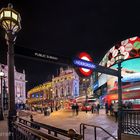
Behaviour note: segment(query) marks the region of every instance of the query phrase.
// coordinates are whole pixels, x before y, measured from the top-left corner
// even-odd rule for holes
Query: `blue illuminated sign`
[[[95,69],[96,67],[96,65],[89,61],[87,61],[80,59],[74,59],[73,62],[75,65],[81,67],[89,69]]]
[[[96,90],[99,86],[98,82],[97,81],[95,84],[94,82],[93,89]]]

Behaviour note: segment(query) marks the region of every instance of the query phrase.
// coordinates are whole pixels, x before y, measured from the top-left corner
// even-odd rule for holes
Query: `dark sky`
[[[89,52],[92,56],[95,63],[98,63],[109,49],[115,44],[127,38],[135,36],[139,36],[140,32],[140,9],[139,11],[140,2],[139,0],[135,1],[136,0],[131,1],[115,0],[70,0],[71,1],[65,0],[11,0],[14,6],[14,9],[20,12],[22,20],[21,25],[22,25],[22,29],[18,34],[16,42],[16,45],[32,49],[42,50],[54,52],[58,54],[67,56],[72,57],[76,54],[81,51],[85,51]],[[35,61],[23,58],[15,57],[15,64],[18,71],[22,71],[24,68],[26,72],[27,86],[27,90],[33,87],[50,79],[52,73],[56,75],[58,69],[61,65],[56,65],[39,61]],[[4,38],[4,33],[1,28],[0,37],[1,44],[0,47],[0,62],[6,64],[6,53],[7,49]],[[0,8],[7,7],[9,0],[0,0]]]

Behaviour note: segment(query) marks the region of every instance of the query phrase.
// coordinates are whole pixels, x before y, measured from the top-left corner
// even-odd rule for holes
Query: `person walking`
[[[110,115],[113,116],[113,103],[111,103],[110,106]]]
[[[98,102],[96,109],[97,107],[97,114],[99,114],[100,104]]]
[[[73,102],[72,107],[73,117],[75,113],[75,106]]]
[[[91,109],[92,115],[94,111],[94,105],[92,103]]]
[[[109,110],[108,102],[106,102],[105,105],[106,114],[108,115],[108,108]]]
[[[117,122],[118,118],[118,102],[115,102],[113,106],[113,109],[115,117],[115,121]]]
[[[75,108],[76,112],[76,115],[78,115],[79,111],[79,106],[76,102]]]

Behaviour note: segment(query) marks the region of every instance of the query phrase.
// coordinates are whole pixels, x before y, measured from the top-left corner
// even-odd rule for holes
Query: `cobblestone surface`
[[[109,116],[106,115],[104,110],[100,110],[100,113],[98,114],[94,113],[93,115],[91,112],[85,113],[87,112],[79,112],[79,116],[73,115],[71,111],[61,110],[60,111],[56,111],[52,113],[48,116],[44,116],[43,114],[37,113],[33,113],[34,119],[36,121],[46,124],[61,128],[67,130],[71,128],[75,129],[79,134],[80,130],[80,125],[81,123],[85,123],[87,124],[100,126],[110,133],[111,134],[115,136],[117,136],[117,124],[114,119],[113,117]],[[97,140],[113,140],[109,135],[104,132],[100,129],[97,129],[97,136],[98,136]],[[87,127],[85,131],[85,140],[90,140],[94,139],[94,129],[91,127]],[[29,117],[28,118],[29,120]]]

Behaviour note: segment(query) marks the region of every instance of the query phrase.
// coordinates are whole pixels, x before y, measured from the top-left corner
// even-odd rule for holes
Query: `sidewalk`
[[[2,120],[4,121],[0,121],[0,140],[8,140],[8,131],[7,120]]]
[[[37,113],[33,113],[36,115],[33,115],[34,120],[39,122],[42,123],[54,126],[60,128],[65,129],[67,130],[71,128],[75,129],[79,134],[80,130],[80,125],[81,123],[85,123],[87,124],[100,126],[110,133],[114,135],[115,136],[117,136],[117,126],[118,124],[116,123],[114,118],[105,114],[105,110],[103,109],[101,109],[99,114],[94,113],[93,115],[90,111],[86,113],[87,112],[82,111],[81,113],[80,111],[78,116],[74,115],[74,117],[72,111],[64,110],[55,111],[48,116],[44,116],[44,114]],[[85,140],[92,140],[94,135],[94,129],[90,127],[87,127],[85,131]],[[108,135],[101,130],[99,129],[97,129],[97,134],[98,138],[96,139],[100,140],[104,140],[102,139],[103,137],[107,140],[113,140]],[[29,120],[29,117],[26,117],[26,119],[28,118]]]

